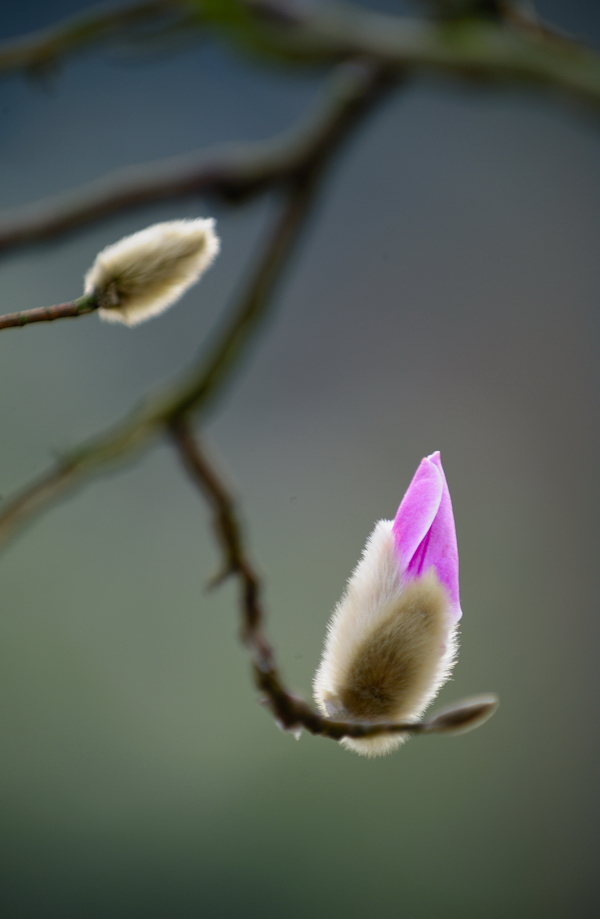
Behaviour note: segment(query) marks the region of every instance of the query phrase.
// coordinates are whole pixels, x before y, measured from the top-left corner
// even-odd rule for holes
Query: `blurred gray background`
[[[416,739],[388,758],[367,762],[322,739],[283,736],[256,702],[246,657],[238,643],[235,587],[204,592],[218,562],[205,510],[167,444],[90,484],[29,527],[1,558],[0,677],[0,907],[3,917],[232,917],[460,919],[585,919],[598,916],[598,716],[600,635],[598,556],[600,123],[539,96],[420,81],[393,96],[372,116],[335,164],[322,199],[279,293],[277,314],[208,426],[211,448],[239,494],[254,556],[265,576],[270,630],[291,686],[308,696],[328,617],[376,519],[393,516],[421,456],[440,448],[454,502],[459,541],[464,615],[459,663],[441,702],[483,691],[498,691],[503,705],[489,725],[465,737]],[[224,248],[215,266],[172,312],[135,330],[100,324],[97,317],[3,332],[0,338],[0,492],[5,496],[48,467],[57,453],[117,421],[146,391],[171,378],[191,360],[249,266],[271,214],[269,200],[234,210],[192,199],[119,217],[60,241],[4,257],[0,266],[1,312],[60,302],[80,294],[82,276],[101,247],[156,220],[215,213]],[[2,207],[9,208],[93,178],[116,166],[183,152],[222,140],[266,137],[292,123],[309,106],[324,76],[261,67],[208,40],[153,54],[116,44],[77,57],[38,84],[14,75],[0,82]],[[88,4],[74,0],[9,0],[1,23],[4,37],[35,29]],[[577,35],[600,44],[600,12],[595,2],[540,1],[537,9]]]

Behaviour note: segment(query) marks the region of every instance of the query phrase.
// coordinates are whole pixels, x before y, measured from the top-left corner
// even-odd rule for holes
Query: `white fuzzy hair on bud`
[[[448,677],[456,655],[456,629],[451,618],[447,593],[432,568],[422,577],[404,582],[400,573],[391,521],[381,520],[376,526],[367,543],[362,557],[348,582],[346,590],[331,619],[322,660],[314,680],[314,697],[323,714],[341,720],[403,723],[417,721]],[[406,734],[383,734],[368,738],[344,738],[341,742],[344,746],[366,756],[376,756],[390,752],[404,742]]]
[[[212,263],[220,248],[219,239],[214,230],[214,219],[184,219],[155,224],[106,247],[98,254],[94,263],[85,276],[85,294],[95,296],[101,319],[133,326],[161,313],[178,300]]]

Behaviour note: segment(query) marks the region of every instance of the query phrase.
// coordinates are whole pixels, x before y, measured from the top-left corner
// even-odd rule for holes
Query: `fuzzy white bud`
[[[391,521],[380,521],[368,541],[362,558],[352,575],[330,622],[323,658],[314,680],[314,694],[321,711],[330,717],[342,720],[416,722],[447,679],[456,655],[456,629],[451,616],[447,593],[433,569],[413,581],[405,582],[399,569]],[[406,740],[406,735],[393,733],[361,739],[344,738],[341,742],[344,746],[366,756],[376,756],[390,752]]]
[[[155,224],[106,247],[98,254],[94,263],[85,276],[85,295],[94,295],[98,303],[101,318],[111,322],[119,322],[129,326],[133,326],[161,313],[178,300],[212,263],[220,248],[219,239],[214,230],[214,219],[177,220]]]

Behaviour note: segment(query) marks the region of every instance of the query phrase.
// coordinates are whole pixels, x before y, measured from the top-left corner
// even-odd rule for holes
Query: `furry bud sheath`
[[[458,581],[458,555],[452,506],[439,452],[422,460],[393,521],[380,520],[369,539],[363,554],[331,619],[322,660],[314,680],[314,694],[321,711],[328,716],[343,720],[416,722],[449,676],[456,655],[456,627],[461,615]],[[406,738],[398,733],[361,739],[343,738],[341,744],[366,756],[382,755],[399,746]]]
[[[215,232],[213,219],[196,219],[192,220],[177,220],[153,225],[106,247],[98,254],[94,263],[85,276],[85,294],[95,296],[99,306],[99,315],[105,320],[133,326],[161,313],[178,300],[211,264],[219,251],[219,240]]]

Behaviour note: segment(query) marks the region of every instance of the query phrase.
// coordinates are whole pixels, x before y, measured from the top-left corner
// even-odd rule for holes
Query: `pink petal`
[[[426,538],[432,526],[440,506],[445,481],[436,464],[426,457],[421,462],[398,509],[393,526],[396,547],[402,568],[407,572],[414,556],[420,546]]]
[[[440,453],[436,452],[426,459],[439,470],[442,483],[442,492],[438,510],[427,534],[415,552],[407,568],[407,575],[413,577],[423,573],[433,566],[441,582],[446,587],[452,607],[453,619],[457,622],[462,616],[459,593],[459,562],[455,526],[452,505],[449,491],[441,462]]]

